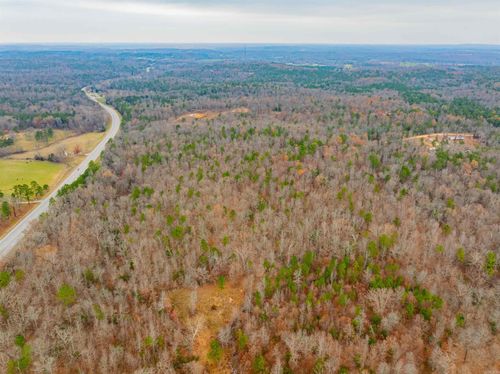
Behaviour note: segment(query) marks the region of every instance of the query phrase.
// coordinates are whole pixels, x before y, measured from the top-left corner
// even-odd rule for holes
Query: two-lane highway
[[[98,101],[98,98],[91,93],[87,89],[83,89],[89,99],[99,104],[111,117],[111,125],[104,138],[96,147],[93,151],[89,153],[83,161],[72,171],[68,177],[64,180],[46,197],[31,211],[8,232],[4,237],[0,239],[0,260],[5,258],[16,246],[20,242],[31,223],[38,219],[40,215],[48,210],[51,198],[55,198],[58,192],[62,186],[72,183],[82,175],[88,167],[90,162],[96,160],[104,149],[108,141],[116,136],[120,128],[121,118],[118,112],[113,108]]]

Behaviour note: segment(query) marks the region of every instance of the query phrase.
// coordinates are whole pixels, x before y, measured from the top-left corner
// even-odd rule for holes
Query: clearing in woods
[[[177,121],[196,120],[203,120],[201,119],[209,120],[214,119],[221,115],[232,114],[245,114],[250,113],[250,109],[243,107],[239,107],[241,108],[236,108],[231,110],[223,111],[204,111],[196,112],[185,114],[177,118]]]
[[[473,134],[467,133],[436,133],[432,134],[429,134],[410,137],[403,140],[406,142],[411,142],[415,144],[421,144],[429,149],[433,149],[437,147],[442,143],[450,143],[461,144],[465,146],[470,148],[475,147],[479,144],[479,140],[475,138]]]
[[[218,363],[211,361],[208,357],[212,340],[217,338],[217,335],[221,329],[231,323],[236,311],[241,307],[244,297],[244,291],[241,286],[241,282],[227,282],[222,289],[217,285],[208,285],[200,287],[196,290],[186,289],[177,289],[172,291],[167,295],[165,303],[166,309],[168,310],[185,325],[187,332],[194,342],[194,350],[193,355],[198,357],[198,361],[209,373],[231,373],[228,363],[228,357],[224,354]]]
[[[34,159],[36,155],[46,158],[51,154],[57,154],[64,151],[68,157],[75,157],[82,156],[94,149],[106,134],[105,132],[93,132],[80,135],[72,136],[53,143],[45,147],[21,153],[13,154],[7,157],[14,159]]]
[[[32,151],[43,148],[58,142],[74,135],[72,131],[67,130],[53,129],[53,136],[45,141],[46,140],[41,140],[37,141],[35,135],[37,130],[31,130],[23,131],[16,133],[12,135],[7,135],[8,138],[14,138],[14,144],[10,146],[3,148],[4,154],[11,154],[21,152],[25,152]]]

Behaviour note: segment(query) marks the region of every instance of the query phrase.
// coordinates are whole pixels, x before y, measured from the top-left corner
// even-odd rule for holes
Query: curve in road
[[[4,237],[0,239],[0,260],[5,258],[13,250],[23,237],[30,224],[40,217],[40,215],[48,210],[51,199],[56,197],[58,192],[64,185],[72,183],[82,175],[88,167],[90,162],[96,160],[104,149],[108,141],[116,136],[120,128],[121,122],[121,118],[118,112],[112,107],[100,102],[96,96],[89,92],[87,88],[82,89],[89,99],[99,104],[111,117],[111,125],[106,135],[103,139],[70,174],[67,178],[66,178],[46,197],[31,211],[8,232]]]

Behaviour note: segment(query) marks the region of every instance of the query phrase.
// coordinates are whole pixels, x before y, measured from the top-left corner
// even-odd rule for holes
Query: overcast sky
[[[500,43],[500,0],[494,0],[271,0],[79,0],[0,0],[0,43],[61,42],[65,43],[88,42],[212,43],[242,42],[247,43],[318,43],[411,44]]]

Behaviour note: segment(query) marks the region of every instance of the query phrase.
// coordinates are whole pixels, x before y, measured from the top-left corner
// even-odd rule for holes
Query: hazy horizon
[[[312,47],[408,47],[450,48],[459,47],[487,47],[500,48],[500,43],[417,43],[324,43],[306,42],[302,43],[290,42],[277,43],[267,42],[173,42],[150,42],[146,41],[140,42],[75,42],[53,42],[49,41],[45,42],[38,42],[0,42],[0,46],[22,46],[71,47],[79,46],[88,47],[117,47],[122,48],[129,47],[134,49],[139,47],[148,48],[156,47],[157,48],[170,48],[187,47],[191,48],[206,47],[299,47],[303,46]]]
[[[471,3],[463,1],[441,0],[401,4],[395,0],[384,0],[375,4],[367,0],[362,0],[352,4],[344,0],[333,1],[315,0],[306,2],[294,0],[289,1],[279,0],[246,2],[242,1],[164,0],[127,1],[113,0],[90,1],[34,0],[0,0],[0,44],[73,44],[78,43],[103,44],[129,43],[138,44],[250,44],[266,44],[281,45],[285,44],[358,45],[499,45],[500,39],[497,23],[500,13],[500,8],[495,0],[482,0]]]

